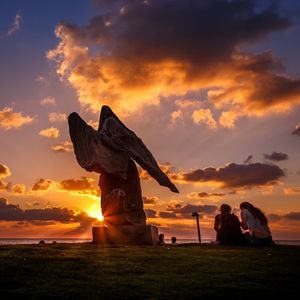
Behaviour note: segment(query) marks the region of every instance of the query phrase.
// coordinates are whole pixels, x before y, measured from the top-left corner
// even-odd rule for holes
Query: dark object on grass
[[[164,238],[164,234],[159,234],[158,246],[159,245],[164,245],[165,243]]]
[[[124,125],[108,106],[103,106],[101,111],[98,131],[89,126],[78,114],[74,112],[70,114],[68,118],[70,135],[74,148],[75,155],[78,162],[81,167],[88,171],[94,171],[101,174],[99,184],[101,191],[101,207],[105,222],[111,225],[124,225],[145,224],[146,217],[143,208],[142,196],[139,175],[135,161],[154,178],[159,184],[167,187],[172,191],[178,193],[178,190],[168,177],[159,167],[155,159],[151,153],[136,134]]]
[[[197,212],[193,212],[192,215],[194,217],[196,217],[197,227],[198,239],[200,245],[201,243],[201,237],[200,230],[199,217],[199,213]]]
[[[39,243],[39,245],[43,245],[46,244],[44,240],[40,240]]]
[[[175,244],[177,240],[176,237],[171,237],[171,243],[174,244]]]

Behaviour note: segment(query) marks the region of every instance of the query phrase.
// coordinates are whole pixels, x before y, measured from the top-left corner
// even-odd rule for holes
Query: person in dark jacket
[[[232,244],[233,245],[239,245],[244,244],[244,237],[241,228],[241,224],[238,218],[235,214],[231,213],[231,207],[227,204],[222,204],[220,207],[220,213],[215,217],[214,228],[217,233],[216,236],[216,240],[219,244],[228,245]]]

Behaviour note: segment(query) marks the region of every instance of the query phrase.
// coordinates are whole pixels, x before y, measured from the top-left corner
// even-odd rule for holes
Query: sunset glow
[[[88,215],[93,218],[95,218],[100,221],[104,221],[104,218],[102,214],[101,207],[100,207],[97,205],[93,205],[91,209],[89,210],[87,210]]]
[[[300,18],[295,12],[299,11],[299,1],[225,1],[172,0],[126,1],[13,1],[5,1],[0,10],[0,155],[0,236],[81,236],[90,237],[92,225],[103,220],[100,202],[99,173],[86,171],[77,163],[70,137],[67,119],[70,113],[76,112],[97,130],[101,107],[108,104],[125,124],[143,140],[163,170],[181,192],[176,195],[158,184],[143,168],[138,165],[147,224],[155,224],[166,237],[197,238],[195,222],[191,215],[194,211],[199,212],[202,238],[215,238],[213,223],[221,203],[228,203],[240,218],[239,204],[244,201],[250,202],[263,210],[268,217],[274,239],[300,239],[300,59]]]

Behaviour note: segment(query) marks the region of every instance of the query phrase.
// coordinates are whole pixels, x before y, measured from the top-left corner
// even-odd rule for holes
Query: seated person
[[[262,211],[248,202],[244,202],[240,204],[242,223],[242,228],[247,231],[245,234],[247,244],[258,246],[267,246],[273,244],[271,232],[268,226],[268,221],[266,217]]]
[[[214,229],[216,230],[217,234],[216,239],[217,243],[225,245],[233,244],[238,245],[240,245],[244,243],[244,237],[241,230],[240,225],[241,225],[239,220],[237,216],[232,213],[231,212],[231,207],[227,204],[222,204],[220,208],[220,214],[218,214],[215,218]]]

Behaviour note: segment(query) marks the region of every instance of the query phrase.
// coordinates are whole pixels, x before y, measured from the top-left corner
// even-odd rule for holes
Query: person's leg
[[[252,245],[252,238],[250,234],[248,233],[250,232],[246,232],[245,234],[244,232],[244,241],[245,245]]]
[[[270,236],[271,237],[264,238],[260,238],[252,237],[252,241],[251,241],[253,246],[268,246],[272,245],[272,237]]]

